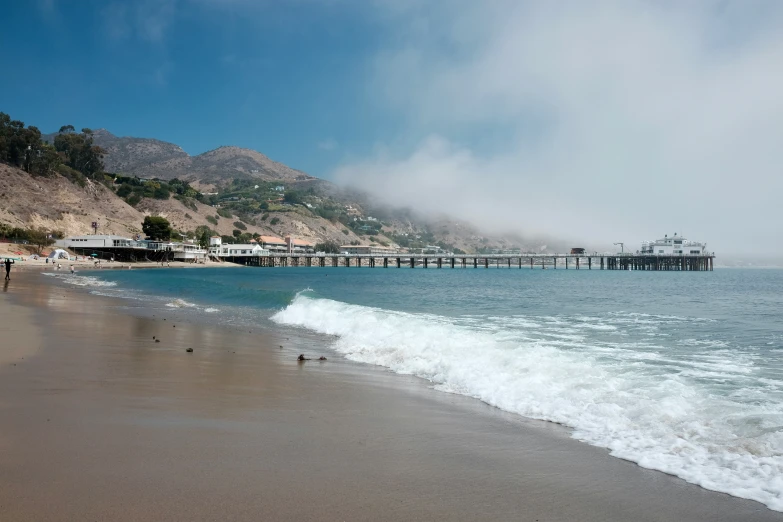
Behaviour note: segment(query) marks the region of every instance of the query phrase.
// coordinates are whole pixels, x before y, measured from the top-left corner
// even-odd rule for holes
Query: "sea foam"
[[[118,283],[111,281],[107,281],[91,276],[82,276],[63,271],[64,272],[43,272],[43,276],[54,277],[61,281],[71,285],[85,287],[93,287],[97,288],[114,287]]]
[[[602,318],[580,317],[467,317],[457,318],[400,312],[350,304],[299,294],[291,304],[271,317],[274,321],[336,336],[333,348],[349,359],[382,366],[431,381],[439,390],[473,397],[507,411],[533,418],[553,421],[571,427],[575,438],[610,450],[611,454],[649,468],[669,473],[706,488],[761,502],[774,510],[783,511],[783,410],[780,399],[783,390],[779,381],[765,381],[763,390],[754,388],[754,358],[731,353],[714,344],[687,339],[687,346],[713,350],[697,358],[669,357],[654,342],[662,325],[686,323],[690,318],[617,313]],[[628,341],[627,327],[651,334],[642,341]],[[597,342],[587,335],[591,332],[614,336],[611,341]],[[736,383],[730,392],[719,392],[722,381]]]

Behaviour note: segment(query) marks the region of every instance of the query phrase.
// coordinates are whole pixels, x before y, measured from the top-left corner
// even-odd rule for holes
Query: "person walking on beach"
[[[16,263],[14,262],[16,261],[9,259],[11,258],[6,258],[6,260],[4,261],[6,273],[5,278],[5,280],[10,280],[10,275],[11,265]]]
[[[74,274],[74,266],[72,263],[70,266],[70,270],[71,274]]]

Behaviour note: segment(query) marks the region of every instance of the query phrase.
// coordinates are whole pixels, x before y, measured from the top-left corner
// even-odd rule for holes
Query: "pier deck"
[[[247,265],[269,267],[341,267],[424,268],[485,268],[572,269],[674,271],[712,271],[714,255],[683,255],[567,254],[467,255],[440,255],[436,254],[420,255],[405,254],[393,255],[351,254],[275,254],[247,258]]]

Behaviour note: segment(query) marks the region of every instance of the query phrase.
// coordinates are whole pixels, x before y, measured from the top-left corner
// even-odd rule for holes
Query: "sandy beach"
[[[168,316],[140,317],[128,313],[123,302],[48,283],[37,271],[14,271],[0,298],[0,521],[140,520],[473,520],[576,521],[783,521],[783,515],[757,503],[714,492],[610,456],[607,451],[574,441],[563,427],[508,414],[473,399],[434,391],[422,380],[347,361],[328,352],[315,337],[278,337],[269,332],[186,323],[173,310]],[[296,363],[297,353],[330,359]]]

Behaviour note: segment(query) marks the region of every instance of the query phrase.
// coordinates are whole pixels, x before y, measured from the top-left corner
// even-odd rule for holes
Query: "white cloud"
[[[721,252],[783,253],[777,195],[783,192],[783,178],[778,172],[783,159],[783,39],[783,4],[772,2],[723,3],[583,2],[444,2],[431,9],[396,7],[387,20],[396,37],[375,58],[371,81],[387,108],[408,115],[406,134],[422,136],[419,145],[393,154],[382,147],[372,158],[341,166],[334,176],[379,194],[395,203],[449,212],[495,229],[540,233],[591,241],[599,246],[622,240],[632,243],[676,231],[700,239]],[[480,137],[483,131],[504,137],[489,148]]]

